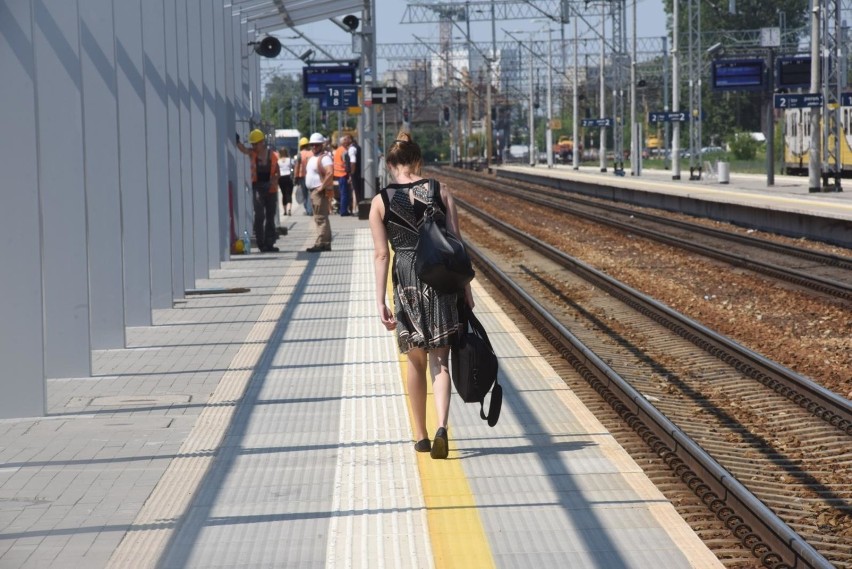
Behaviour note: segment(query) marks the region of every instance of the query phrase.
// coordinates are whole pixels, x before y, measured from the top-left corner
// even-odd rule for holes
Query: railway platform
[[[807,177],[776,175],[773,186],[767,186],[765,175],[730,173],[729,183],[719,183],[717,176],[705,176],[700,180],[689,180],[688,168],[679,180],[673,180],[671,170],[643,169],[640,176],[631,176],[628,169],[625,176],[616,176],[610,167],[607,172],[601,172],[599,166],[582,166],[576,171],[569,165],[555,165],[552,169],[543,164],[535,166],[506,164],[492,168],[499,176],[527,180],[537,179],[558,187],[563,187],[589,195],[725,221],[747,227],[798,237],[804,237],[852,248],[852,180],[844,180],[846,187],[840,192],[809,192]]]
[[[199,292],[170,309],[155,312],[154,326],[129,329],[127,349],[96,351],[93,376],[50,380],[47,417],[0,421],[0,567],[165,567],[391,567],[595,567],[718,567],[722,566],[651,482],[524,337],[494,299],[474,280],[477,311],[497,350],[505,399],[499,424],[491,429],[479,418],[477,405],[466,405],[454,394],[451,411],[449,459],[437,460],[415,453],[405,391],[404,367],[392,335],[382,328],[373,305],[372,241],[366,221],[332,217],[333,251],[319,254],[305,253],[314,233],[310,217],[285,218],[289,233],[278,241],[280,253],[234,257],[200,284]]]

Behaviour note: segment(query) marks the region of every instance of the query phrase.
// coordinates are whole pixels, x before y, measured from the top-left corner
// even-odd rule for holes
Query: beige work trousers
[[[323,190],[319,190],[315,188],[311,190],[310,194],[313,211],[313,218],[316,225],[317,235],[314,247],[331,246],[332,237],[329,219],[330,209],[330,201],[327,196],[327,192]]]

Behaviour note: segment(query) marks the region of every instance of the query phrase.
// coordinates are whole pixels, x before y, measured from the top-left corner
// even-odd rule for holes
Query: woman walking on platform
[[[448,231],[460,238],[457,214],[451,191],[436,181],[432,184],[420,175],[422,163],[421,150],[408,133],[402,131],[386,153],[386,163],[394,181],[373,198],[370,213],[370,224],[374,245],[374,260],[376,283],[376,302],[382,324],[389,330],[396,330],[399,348],[408,358],[408,390],[415,423],[415,451],[431,453],[431,458],[442,459],[448,455],[447,429],[451,390],[448,363],[449,350],[459,331],[458,301],[463,300],[471,309],[474,304],[469,283],[462,293],[441,293],[419,280],[414,267],[414,254],[418,239],[418,228],[423,221],[429,199],[434,198],[434,216],[438,223],[445,222]],[[433,377],[433,390],[437,415],[437,427],[434,442],[430,442],[426,424],[426,370],[427,360]],[[390,256],[388,242],[395,252],[392,275],[394,308],[393,315],[386,303],[386,290]],[[435,187],[434,195],[430,195],[430,187]]]
[[[279,153],[279,174],[278,183],[282,198],[282,202],[283,208],[282,213],[287,216],[292,215],[292,198],[294,187],[292,173],[292,161],[286,148],[282,148]]]

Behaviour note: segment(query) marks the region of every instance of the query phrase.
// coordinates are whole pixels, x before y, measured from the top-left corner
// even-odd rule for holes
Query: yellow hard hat
[[[299,146],[300,148],[309,144],[309,141],[307,137],[302,137],[299,141]]]
[[[254,144],[262,141],[266,138],[262,131],[258,129],[255,129],[250,132],[248,139],[249,143]]]

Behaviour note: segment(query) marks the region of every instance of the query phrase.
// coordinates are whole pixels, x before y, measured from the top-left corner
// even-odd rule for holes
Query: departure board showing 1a
[[[357,69],[356,65],[348,65],[346,66],[311,66],[303,67],[303,93],[305,97],[316,98],[321,98],[327,96],[327,87],[333,85],[353,85],[358,83],[356,79]]]

